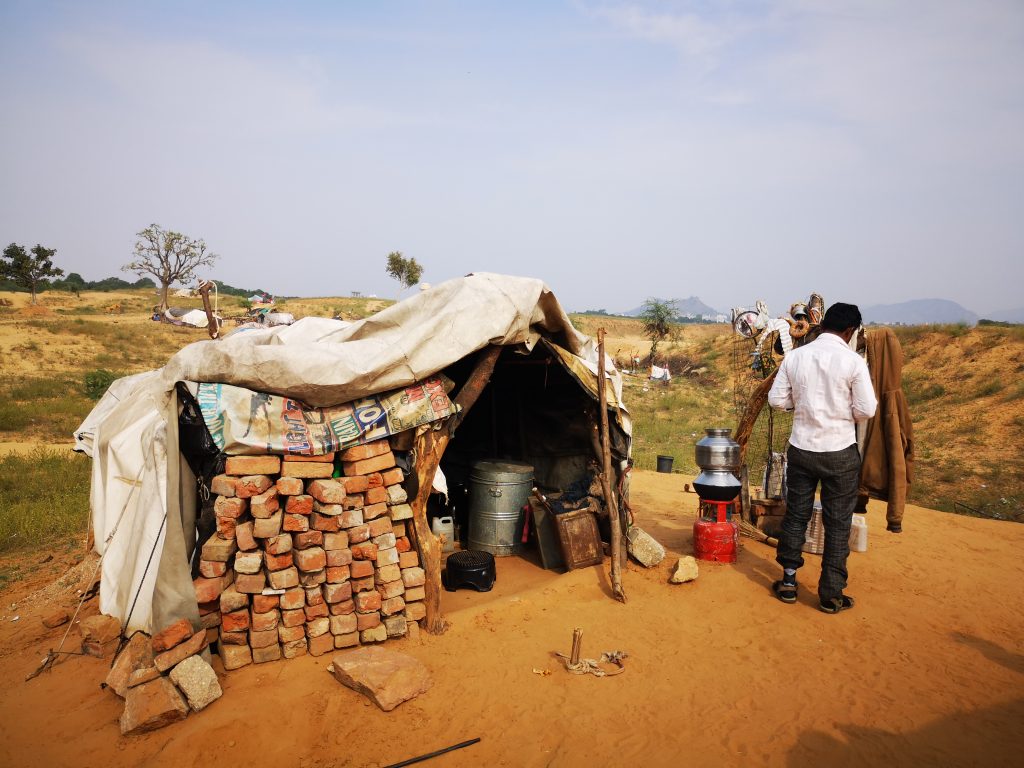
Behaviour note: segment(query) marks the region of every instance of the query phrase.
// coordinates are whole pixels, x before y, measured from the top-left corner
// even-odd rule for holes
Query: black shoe
[[[840,596],[826,600],[820,600],[819,607],[821,611],[830,614],[834,614],[852,608],[856,602],[852,597],[842,594]]]
[[[782,580],[773,583],[772,590],[775,596],[784,603],[791,604],[797,602],[797,596],[798,588],[796,583],[789,584]]]
[[[887,526],[887,531],[894,533],[902,533],[902,527],[900,523],[889,523]]]

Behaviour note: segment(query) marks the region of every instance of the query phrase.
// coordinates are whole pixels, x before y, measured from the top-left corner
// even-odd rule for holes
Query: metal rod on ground
[[[385,768],[401,768],[439,756],[443,754],[469,746],[479,742],[481,739],[478,737],[451,746],[443,749],[439,750],[385,766]]]
[[[612,491],[611,480],[612,469],[608,418],[605,367],[605,350],[604,343],[605,331],[602,327],[598,332],[598,387],[601,437],[603,458],[602,483],[610,521],[611,553],[611,562],[610,577],[615,597],[622,602],[626,602],[626,597],[623,591],[621,573],[622,561],[622,531],[618,503]]]
[[[582,631],[580,628],[576,628],[573,633],[572,648],[570,658],[570,665],[578,665],[581,652],[582,636]]]

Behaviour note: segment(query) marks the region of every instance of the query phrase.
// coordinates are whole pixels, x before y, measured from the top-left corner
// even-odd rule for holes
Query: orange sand
[[[68,594],[53,604],[27,597],[54,577],[55,564],[39,565],[41,554],[21,558],[25,566],[52,570],[0,593],[0,766],[382,766],[477,736],[482,742],[424,764],[455,766],[1020,765],[1024,751],[1024,526],[908,508],[902,536],[883,532],[881,507],[872,508],[869,552],[851,555],[849,592],[859,600],[854,610],[832,617],[816,611],[814,593],[819,558],[809,555],[798,605],[783,605],[767,589],[777,573],[771,548],[746,540],[737,565],[702,564],[699,581],[679,586],[666,583],[677,556],[690,553],[695,496],[684,493],[682,476],[638,472],[632,487],[637,521],[671,550],[665,563],[649,571],[631,563],[623,578],[629,601],[625,606],[610,599],[607,572],[598,566],[558,576],[520,558],[500,558],[496,588],[488,595],[465,591],[444,595],[444,608],[452,627],[442,636],[386,644],[423,660],[434,676],[430,692],[385,714],[325,672],[331,656],[275,662],[222,675],[225,697],[184,722],[141,737],[122,738],[117,725],[122,702],[99,687],[109,662],[74,656],[29,683],[24,678],[65,631],[43,629],[39,616],[72,602]],[[551,651],[569,651],[573,627],[582,627],[584,657],[615,649],[629,652],[626,674],[611,678],[577,677],[564,672]]]

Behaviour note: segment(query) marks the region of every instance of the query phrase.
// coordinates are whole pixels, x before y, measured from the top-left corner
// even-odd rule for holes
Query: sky
[[[204,240],[220,259],[200,276],[283,295],[344,296],[354,291],[394,298],[399,287],[384,271],[386,255],[396,249],[424,266],[423,280],[434,284],[478,270],[543,278],[568,310],[626,311],[650,297],[698,297],[719,311],[764,300],[775,315],[812,293],[865,306],[923,298],[949,298],[980,314],[1024,306],[1024,8],[1020,0],[784,0],[772,2],[293,2],[0,2],[0,241],[57,248],[56,264],[89,280],[121,275],[139,231],[153,222]]]

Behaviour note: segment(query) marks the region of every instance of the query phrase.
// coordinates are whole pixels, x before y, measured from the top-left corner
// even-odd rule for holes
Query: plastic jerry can
[[[442,553],[448,553],[453,552],[455,548],[455,542],[454,519],[452,516],[443,516],[439,517],[435,517],[432,522],[432,532],[440,539]]]
[[[849,543],[850,551],[861,552],[867,551],[868,545],[868,527],[865,515],[855,513],[852,518],[852,522]]]

